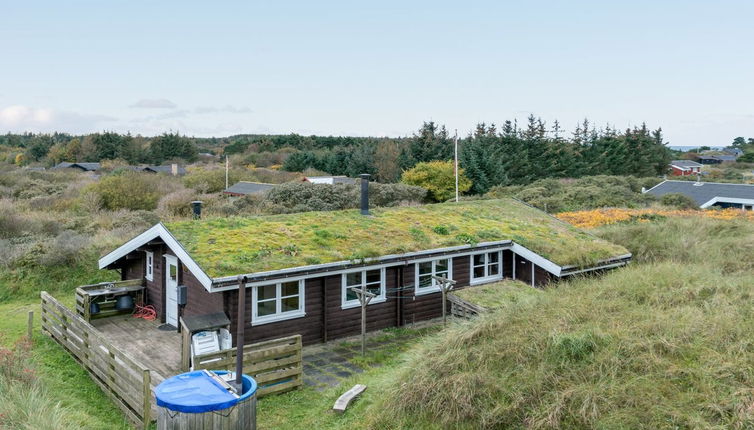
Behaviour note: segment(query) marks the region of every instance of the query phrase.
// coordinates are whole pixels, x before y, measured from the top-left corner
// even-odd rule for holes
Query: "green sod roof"
[[[165,225],[197,263],[211,277],[229,276],[347,260],[353,260],[461,245],[510,239],[561,266],[575,265],[587,267],[600,261],[627,254],[626,249],[595,237],[515,200],[502,199],[437,204],[420,206],[372,209],[371,216],[361,216],[358,210],[301,213],[269,216],[208,218],[200,220],[170,222]]]

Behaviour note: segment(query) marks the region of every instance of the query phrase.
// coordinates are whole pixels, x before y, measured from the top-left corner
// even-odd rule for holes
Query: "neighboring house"
[[[697,155],[696,159],[700,163],[704,165],[711,165],[718,164],[722,163],[722,159],[721,161],[717,156]]]
[[[81,162],[75,163],[65,162],[61,162],[51,169],[58,169],[71,168],[78,169],[85,172],[94,172],[100,170],[100,163],[92,162]]]
[[[356,184],[360,180],[343,176],[313,176],[311,177],[305,177],[303,180],[304,182],[308,182],[316,184],[343,184],[352,185]]]
[[[261,183],[244,181],[240,181],[235,184],[224,190],[223,194],[234,196],[242,196],[252,194],[261,194],[271,189],[276,185],[273,184]]]
[[[456,280],[456,289],[511,278],[536,286],[565,277],[627,265],[632,255],[624,248],[585,233],[517,200],[504,199],[405,207],[372,209],[370,215],[360,215],[358,210],[301,213],[230,219],[218,218],[159,223],[98,260],[100,269],[118,269],[123,279],[144,279],[148,303],[156,307],[158,319],[177,328],[180,318],[223,312],[230,318],[232,338],[236,341],[238,285],[246,287],[245,344],[300,333],[306,345],[360,333],[361,310],[355,290],[365,289],[375,295],[366,308],[366,328],[371,331],[438,317],[442,312],[442,295],[433,275]],[[179,286],[186,287],[185,305],[178,306]]]
[[[672,160],[670,164],[672,175],[677,176],[681,176],[696,175],[701,173],[702,164],[689,160]]]
[[[186,174],[186,168],[182,167],[177,164],[172,164],[170,165],[152,165],[143,167],[141,170],[145,172],[154,173],[162,173],[175,176],[181,176]]]
[[[723,149],[723,151],[736,157],[736,158],[741,156],[745,153],[742,149],[734,147],[727,147]]]
[[[723,154],[714,156],[723,162],[736,162],[736,161],[738,157],[735,155],[727,155]]]
[[[740,208],[746,210],[753,210],[754,206],[754,185],[742,184],[699,182],[667,180],[646,191],[646,193],[660,197],[666,194],[675,193],[683,194],[691,198],[702,208],[718,207],[725,208]]]

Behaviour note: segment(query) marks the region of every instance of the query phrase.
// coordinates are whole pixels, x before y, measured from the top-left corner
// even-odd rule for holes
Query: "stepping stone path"
[[[362,373],[369,367],[379,367],[378,362],[370,366],[356,363],[365,363],[361,358],[361,349],[360,337],[341,339],[322,344],[304,347],[302,352],[304,381],[305,385],[313,387],[319,391],[338,385],[344,380],[354,375]],[[392,333],[388,330],[369,334],[367,340],[367,359],[372,354],[402,347],[417,340],[420,335],[427,333],[426,326],[424,330],[420,328],[404,330],[400,333]]]

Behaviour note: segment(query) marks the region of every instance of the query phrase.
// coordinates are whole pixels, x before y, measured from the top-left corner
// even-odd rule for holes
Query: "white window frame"
[[[360,285],[364,285],[366,278],[366,272],[376,270],[380,270],[380,289],[381,293],[370,301],[369,305],[386,302],[386,290],[385,286],[386,282],[386,272],[385,267],[379,267],[377,268],[362,268],[343,272],[341,276],[341,308],[344,309],[359,307],[360,303],[358,299],[352,300],[347,300],[347,275],[351,273],[361,272],[362,281]]]
[[[503,279],[503,256],[502,249],[498,249],[494,250],[487,250],[483,252],[479,252],[469,255],[469,267],[470,285],[474,285]],[[485,263],[484,262],[485,275],[481,277],[474,277],[474,257],[477,255],[484,255]],[[498,253],[498,275],[489,275],[488,272],[489,266],[487,254]]]
[[[448,260],[447,278],[453,280],[453,255],[441,258],[427,259],[415,261],[414,267],[415,277],[415,296],[434,293],[441,291],[440,287],[435,279],[431,277],[431,285],[427,287],[420,287],[419,276],[420,278],[419,266],[421,263],[432,262],[431,276],[436,276],[437,271],[436,267],[438,261],[444,260]]]
[[[145,251],[146,264],[145,271],[145,279],[149,281],[154,281],[154,253],[149,251]]]
[[[278,281],[257,283],[251,286],[247,283],[247,288],[251,288],[252,300],[251,325],[253,326],[292,319],[300,318],[306,315],[305,308],[305,279],[293,280],[287,280],[283,279]],[[267,315],[261,317],[257,316],[258,308],[258,288],[264,286],[269,286],[274,284],[276,288],[275,304],[276,302],[276,313],[272,315]],[[281,303],[283,298],[281,294],[282,290],[282,284],[291,282],[298,282],[299,290],[299,311],[293,311],[281,312]],[[288,298],[293,296],[284,296]]]

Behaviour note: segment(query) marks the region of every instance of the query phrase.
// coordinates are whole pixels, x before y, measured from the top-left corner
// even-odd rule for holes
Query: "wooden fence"
[[[450,293],[447,298],[451,306],[451,315],[457,317],[469,319],[482,313],[487,312],[487,309],[481,306],[474,304],[462,299],[454,294]]]
[[[67,308],[46,292],[41,292],[42,317],[42,329],[67,350],[89,373],[91,377],[125,414],[131,421],[141,428],[147,428],[152,418],[152,410],[151,377],[149,369],[115,347],[97,330],[80,316]]]
[[[258,343],[244,345],[244,360],[243,365],[244,373],[254,378],[258,385],[257,397],[261,397],[265,395],[287,391],[302,385],[302,344],[301,335],[296,335]],[[236,355],[236,348],[194,356],[194,370],[204,369],[213,370],[226,370],[235,371]]]

